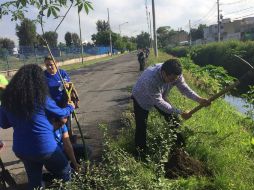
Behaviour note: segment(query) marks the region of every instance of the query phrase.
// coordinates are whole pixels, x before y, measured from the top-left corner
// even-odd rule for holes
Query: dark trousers
[[[138,102],[133,98],[134,110],[135,120],[136,124],[135,137],[135,145],[137,150],[143,151],[145,152],[147,148],[146,145],[146,138],[147,122],[149,111],[145,110],[139,106]],[[164,117],[167,122],[171,122],[173,120],[177,119],[176,117],[171,114],[166,113],[155,106],[155,107],[161,115],[165,116]]]
[[[31,190],[42,186],[41,182],[42,180],[42,170],[43,166],[54,175],[54,178],[61,179],[64,181],[67,181],[71,179],[71,168],[62,150],[61,149],[57,149],[52,153],[39,156],[25,156],[17,155],[23,162],[27,174],[28,180],[28,189]]]
[[[146,139],[147,121],[149,111],[145,110],[139,106],[139,105],[135,99],[133,97],[134,110],[136,126],[135,135],[135,145],[137,150],[141,150],[145,151],[146,149]]]

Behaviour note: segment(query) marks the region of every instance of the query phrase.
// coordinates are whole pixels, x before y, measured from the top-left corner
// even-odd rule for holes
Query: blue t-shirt
[[[23,118],[19,118],[11,113],[6,111],[4,108],[0,107],[0,127],[4,128],[13,127],[14,131],[13,136],[13,150],[16,155],[21,156],[38,156],[54,152],[58,148],[57,143],[55,139],[54,133],[54,129],[52,125],[47,118],[48,114],[49,115],[56,118],[61,118],[69,116],[73,110],[73,106],[69,105],[65,108],[59,108],[56,104],[51,98],[47,98],[45,104],[45,108],[38,108],[35,113],[30,120],[26,120]]]
[[[44,72],[47,82],[49,89],[50,94],[52,98],[52,99],[56,101],[57,105],[61,105],[65,103],[64,101],[65,92],[62,84],[61,79],[58,73],[58,72],[54,75],[52,75],[46,71],[44,71]],[[65,82],[70,82],[70,78],[68,74],[63,70],[59,69],[59,71],[62,77]]]
[[[63,143],[62,138],[64,133],[69,131],[68,130],[68,129],[66,125],[64,124],[62,127],[56,130],[55,129],[54,136],[55,134],[55,139],[60,148],[63,148]]]

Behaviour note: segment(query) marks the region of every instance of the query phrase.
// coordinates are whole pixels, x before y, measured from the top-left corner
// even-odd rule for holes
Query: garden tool
[[[0,164],[1,168],[0,177],[0,189],[2,190],[7,189],[7,184],[10,188],[11,187],[16,189],[17,184],[16,183],[12,176],[11,175],[8,170],[6,170],[1,158],[0,156]]]
[[[68,88],[66,88],[67,94],[66,94],[68,98],[68,101],[72,101],[74,103],[75,107],[75,108],[79,108],[79,98],[76,90],[73,83],[72,82],[68,82]],[[68,119],[70,121],[66,121],[68,122],[68,129],[69,127],[68,133],[70,137],[71,142],[75,144],[76,144],[77,140],[77,136],[73,134],[73,128],[71,124],[72,117],[75,117],[73,113],[71,118],[70,116]]]
[[[252,65],[242,58],[236,55],[233,55],[242,61],[244,63],[249,66],[250,70],[241,77],[236,81],[230,85],[223,89],[219,92],[208,99],[210,102],[214,101],[231,90],[241,84],[244,84],[245,81],[251,78],[252,80],[252,77],[254,81],[254,67]],[[205,106],[201,105],[199,105],[193,109],[188,113],[191,114],[191,115],[195,113]]]

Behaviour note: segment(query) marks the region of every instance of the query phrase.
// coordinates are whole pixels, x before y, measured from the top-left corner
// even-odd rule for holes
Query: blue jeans
[[[42,175],[42,170],[43,166],[51,173],[59,179],[63,179],[61,180],[66,181],[70,180],[71,174],[71,168],[66,157],[61,149],[57,148],[53,153],[37,156],[24,156],[16,155],[23,161],[28,178],[28,180],[29,190],[31,190],[35,188],[41,187]]]

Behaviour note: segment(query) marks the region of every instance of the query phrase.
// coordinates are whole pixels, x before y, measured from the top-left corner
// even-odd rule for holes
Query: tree
[[[109,31],[103,31],[101,32],[97,32],[97,33],[92,35],[92,40],[94,44],[98,45],[109,46]],[[118,35],[120,34],[117,34],[113,32],[111,33],[112,41],[113,45],[120,36]]]
[[[90,1],[84,0],[57,0],[51,1],[45,0],[21,0],[15,1],[11,0],[7,0],[0,4],[0,19],[4,16],[9,15],[11,16],[11,20],[22,20],[22,21],[26,20],[24,16],[24,14],[32,9],[34,12],[38,12],[38,14],[33,20],[38,22],[42,24],[41,25],[43,30],[43,18],[48,17],[59,18],[59,13],[60,15],[61,8],[66,8],[67,5],[69,5],[69,8],[64,16],[55,30],[59,27],[62,22],[72,6],[74,6],[78,7],[78,13],[80,13],[83,9],[88,14],[89,10],[93,10],[92,4]],[[26,27],[28,26],[24,26],[20,25],[21,26],[17,26],[17,35],[20,36],[20,45],[31,45],[35,43],[36,35],[33,35],[32,38],[24,38],[24,36],[28,36],[28,34],[24,34],[24,32],[22,32],[22,28]],[[36,31],[32,26],[31,31],[32,33]]]
[[[137,36],[137,41],[136,39],[137,44],[137,48],[142,48],[149,47],[150,45],[150,36],[147,32],[143,32]]]
[[[127,41],[126,48],[127,50],[132,51],[136,49],[137,47],[136,43],[128,42]]]
[[[69,47],[72,45],[72,34],[69,32],[68,31],[65,35],[66,46]]]
[[[204,39],[204,34],[203,29],[206,28],[206,25],[202,24],[200,24],[197,29],[193,28],[192,30],[191,28],[191,37],[193,41],[197,40],[198,39]]]
[[[72,33],[71,38],[72,36],[72,42],[74,46],[80,46],[80,43],[81,41],[78,34],[76,33]]]
[[[114,43],[114,48],[120,50],[122,52],[125,50],[126,46],[127,45],[123,42],[122,38],[118,38]]]
[[[107,22],[103,20],[98,20],[96,24],[97,26],[97,32],[96,34],[92,34],[92,40],[95,45],[104,46],[109,46],[110,42],[109,40],[110,40],[109,36],[110,28],[108,22]],[[126,36],[122,37],[118,34],[111,31],[111,34],[113,47],[121,51],[123,51],[126,49],[127,43],[131,42],[132,39],[133,41],[133,38],[130,38]],[[136,46],[132,44],[130,45],[129,43],[128,47],[132,48]],[[134,41],[135,43],[135,39],[134,37]]]
[[[7,50],[8,50],[9,53],[12,53],[13,49],[15,46],[15,45],[14,41],[11,40],[7,38],[0,38],[0,49],[4,49],[3,48]]]
[[[109,31],[110,29],[108,22],[104,20],[98,20],[96,24],[96,27],[98,32]]]
[[[50,47],[57,47],[58,41],[57,42],[58,36],[58,34],[57,33],[53,31],[48,31],[50,32],[45,32],[42,36],[48,43]]]
[[[38,21],[40,21],[43,16],[58,18],[58,16],[61,10],[61,8],[66,8],[66,7],[71,1],[70,7],[74,6],[73,5],[78,7],[78,13],[79,13],[83,10],[85,10],[88,15],[89,10],[93,10],[92,4],[90,1],[84,0],[57,0],[51,1],[45,0],[20,0],[16,1],[10,0],[8,1],[4,1],[4,2],[0,4],[0,20],[3,16],[7,15],[11,15],[11,20],[23,20],[24,18],[24,13],[29,11],[32,9],[38,9],[34,12],[38,12],[37,22]]]
[[[172,27],[169,26],[161,26],[163,27],[159,27],[157,30],[158,47],[161,48],[163,48],[169,45],[169,44],[173,44],[175,43],[173,39],[172,39],[174,35],[176,35],[177,32],[170,28]]]
[[[36,26],[33,21],[29,20],[30,19],[25,18],[21,23],[20,25],[16,25],[16,33],[19,39],[19,45],[22,46],[33,46],[35,45],[37,41],[36,32]]]

